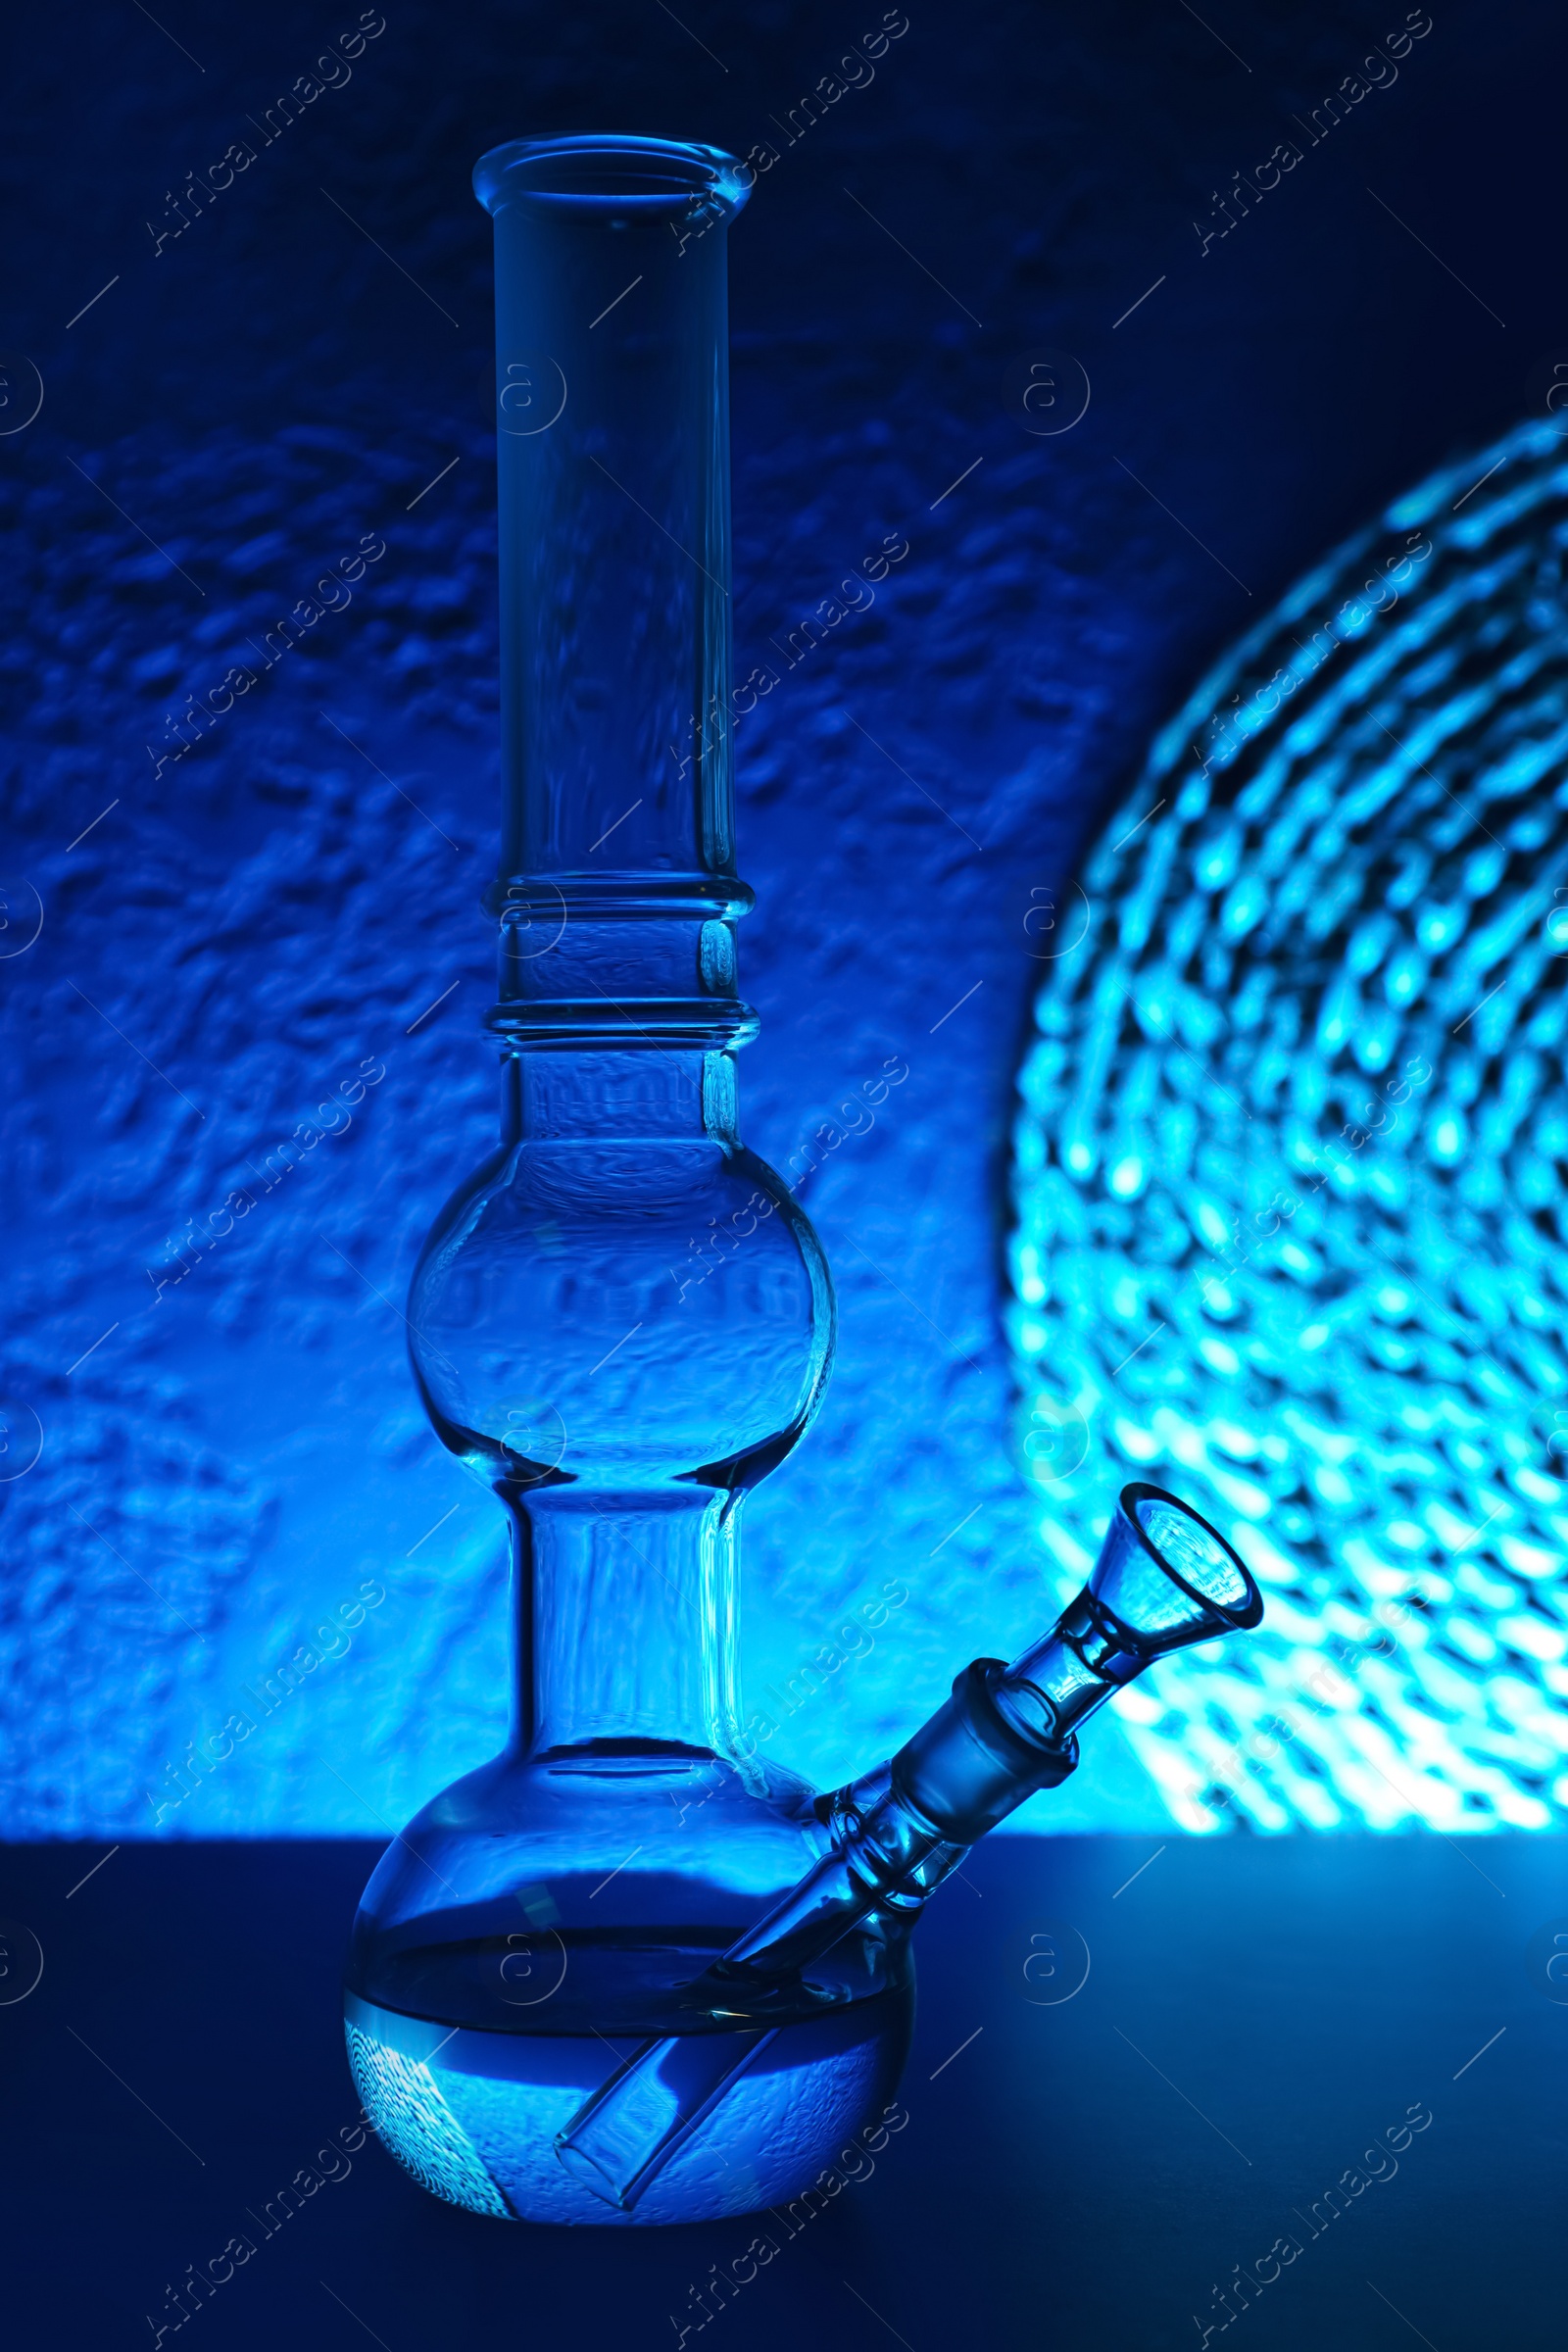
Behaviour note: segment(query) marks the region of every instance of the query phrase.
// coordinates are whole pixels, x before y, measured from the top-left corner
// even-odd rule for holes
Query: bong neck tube
[[[490,1025],[516,1043],[554,1045],[626,1036],[725,1048],[751,1036],[756,1023],[735,996],[732,922],[753,901],[735,875],[731,757],[726,228],[750,190],[747,169],[716,149],[652,139],[597,136],[512,142],[480,160],[473,184],[495,220],[504,816],[500,870],[488,905],[502,920],[501,996]]]
[[[733,1750],[738,1739],[735,1523],[730,1498],[693,1492],[616,1494],[566,1486],[514,1498],[514,1696],[511,1745],[514,1755],[556,1756],[575,1751],[698,1758]]]

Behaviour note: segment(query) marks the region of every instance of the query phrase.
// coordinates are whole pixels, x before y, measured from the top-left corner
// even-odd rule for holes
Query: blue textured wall
[[[1001,1305],[1006,1133],[1031,990],[1030,892],[1055,888],[1198,670],[1324,550],[1431,466],[1526,411],[1533,368],[1568,333],[1549,254],[1565,31],[1545,6],[1448,15],[1222,240],[1211,192],[1259,163],[1404,13],[1300,6],[1200,25],[1187,11],[911,8],[908,32],[793,146],[775,125],[880,10],[658,11],[389,7],[344,81],[268,144],[256,122],[354,20],[288,3],[259,20],[208,6],[34,22],[23,35],[11,140],[7,416],[44,406],[0,444],[8,577],[4,1015],[7,1441],[22,1474],[1,1487],[7,1835],[140,1832],[165,1832],[375,1831],[496,1745],[505,1683],[498,1517],[424,1430],[407,1375],[399,1308],[415,1250],[441,1197],[488,1147],[494,1064],[474,1026],[489,990],[489,932],[475,906],[495,837],[493,466],[483,427],[490,336],[488,226],[466,187],[478,152],[525,129],[618,126],[781,148],[732,239],[740,674],[894,531],[909,556],[740,729],[741,865],[760,900],[742,936],[744,989],[766,1024],[741,1064],[748,1140],[780,1163],[893,1055],[910,1075],[806,1189],[840,1282],[842,1355],[820,1425],[750,1508],[745,1666],[754,1697],[788,1679],[885,1578],[909,1591],[876,1646],[788,1718],[778,1752],[818,1780],[864,1763],[979,1648],[1004,1650],[1050,1611],[1031,1504],[1015,1461]],[[368,1582],[383,1593],[340,1652],[177,1805],[169,1769]],[[176,761],[170,722],[368,539],[386,547],[291,653]],[[198,1258],[181,1240],[367,1064],[384,1070],[337,1132]],[[1026,435],[1004,403],[1004,371],[1040,346],[1077,354],[1094,387],[1083,422],[1054,440]],[[1164,1824],[1155,1791],[1111,1729],[1053,1815],[1070,1826]],[[242,140],[256,160],[198,213],[178,193]]]

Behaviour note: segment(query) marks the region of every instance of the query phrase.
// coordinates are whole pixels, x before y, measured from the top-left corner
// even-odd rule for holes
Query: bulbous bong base
[[[428,2191],[477,2212],[530,2221],[629,2226],[707,2220],[744,2213],[799,2195],[893,2093],[908,2047],[914,1992],[906,1937],[874,1922],[790,1988],[722,2010],[705,1977],[712,1961],[828,1847],[806,1786],[773,1766],[729,1764],[709,1752],[604,1747],[494,1761],[436,1798],[388,1850],[368,1886],[355,1924],[344,2007],[350,2063],[368,2114],[392,2153]],[[629,2212],[605,2202],[559,2161],[555,2140],[586,2101],[650,2035],[700,2035],[745,2051],[761,2028],[771,2037]]]

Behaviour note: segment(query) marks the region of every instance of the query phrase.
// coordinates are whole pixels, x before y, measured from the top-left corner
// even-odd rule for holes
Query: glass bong
[[[738,1141],[733,1054],[758,1026],[736,992],[733,925],[753,902],[733,868],[725,231],[750,189],[746,168],[714,149],[628,136],[514,141],[480,159],[474,187],[495,219],[504,817],[500,871],[485,905],[499,922],[502,1143],[438,1216],[413,1278],[408,1317],[414,1374],[437,1436],[503,1502],[511,1524],[514,1680],[508,1746],[425,1806],[378,1864],[355,1919],[345,1997],[350,2064],[382,2141],[425,2188],[496,2217],[630,2226],[738,2215],[797,2195],[896,2085],[912,2029],[911,1928],[925,1899],[984,1830],[1074,1767],[1076,1725],[1158,1654],[1258,1621],[1256,1587],[1227,1544],[1172,1497],[1129,1488],[1086,1592],[1013,1668],[979,1659],[897,1758],[824,1798],[743,1737],[736,1669],[736,1534],[743,1496],[790,1452],[818,1406],[833,1350],[833,1291],[818,1241],[785,1183]]]

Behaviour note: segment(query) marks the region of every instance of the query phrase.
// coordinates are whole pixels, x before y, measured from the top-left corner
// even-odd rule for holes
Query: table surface
[[[1271,2279],[1232,2323],[1252,2352],[1537,2347],[1561,2342],[1562,2054],[1568,2012],[1545,1976],[1552,1930],[1568,1931],[1568,1844],[1555,1838],[1187,1839],[999,1838],[976,1850],[919,1929],[919,2015],[896,2131],[808,2224],[747,2219],[643,2234],[498,2224],[444,2206],[420,2192],[373,2140],[268,2238],[250,2221],[360,2110],[343,2055],[336,1983],[350,1918],[377,1849],[358,1842],[278,1842],[0,1847],[0,1919],[36,1936],[45,1964],[35,1990],[0,2006],[11,2341],[70,2348],[151,2343],[169,2284],[244,2233],[258,2250],[186,2324],[210,2352],[285,2344],[299,2352],[378,2342],[391,2352],[497,2341],[668,2346],[705,2339],[741,2347],[1022,2346],[1041,2352],[1196,2345],[1226,2319],[1213,2294],[1239,2264]],[[690,2289],[738,2261],[743,2279],[705,2326]],[[1432,2120],[1375,2168],[1363,2155],[1412,2109]],[[12,1933],[11,1984],[23,1984],[29,1945]],[[759,2267],[745,2252],[759,2228],[777,2249]],[[1348,2173],[1342,2214],[1320,2201]],[[1299,2245],[1283,2269],[1269,2251],[1283,2237]]]

